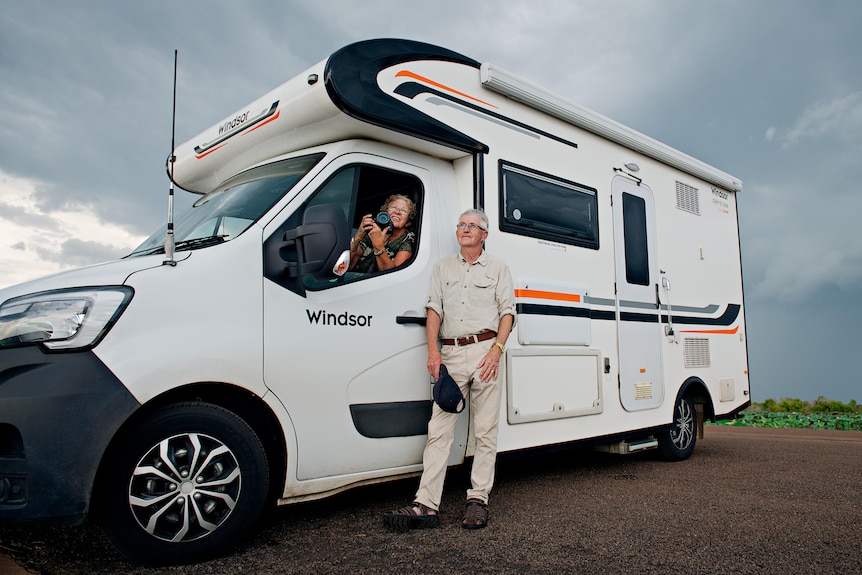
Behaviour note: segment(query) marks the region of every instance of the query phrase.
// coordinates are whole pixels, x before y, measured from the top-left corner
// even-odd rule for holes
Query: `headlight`
[[[108,331],[132,298],[133,289],[123,286],[91,288],[75,288],[37,293],[10,299],[0,305],[0,347],[8,347],[26,344],[39,343],[52,350],[78,349],[95,345]]]

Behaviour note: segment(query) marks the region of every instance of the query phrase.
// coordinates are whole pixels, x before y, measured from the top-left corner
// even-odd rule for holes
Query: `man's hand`
[[[477,367],[480,371],[480,380],[484,382],[492,381],[496,380],[499,369],[500,359],[502,356],[502,350],[494,344],[489,351],[484,355]]]
[[[438,350],[435,354],[430,352],[429,351],[427,363],[427,368],[429,373],[432,377],[435,380],[439,379],[439,375],[440,367],[442,364],[442,357]]]

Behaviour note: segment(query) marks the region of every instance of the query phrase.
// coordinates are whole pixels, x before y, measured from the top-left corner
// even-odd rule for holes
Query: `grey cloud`
[[[13,205],[6,202],[0,201],[0,220],[4,219],[8,221],[22,226],[44,230],[55,231],[60,228],[60,223],[54,218],[48,215],[35,213],[21,206]]]
[[[783,149],[799,145],[803,145],[806,140],[816,140],[829,139],[843,145],[852,144],[858,145],[862,143],[862,92],[855,92],[835,99],[817,102],[805,109],[801,117],[784,133],[778,138]]]
[[[62,242],[59,251],[52,251],[42,248],[36,248],[39,257],[47,261],[57,262],[67,266],[82,266],[117,259],[128,254],[128,248],[119,248],[101,243],[76,239],[69,239]]]

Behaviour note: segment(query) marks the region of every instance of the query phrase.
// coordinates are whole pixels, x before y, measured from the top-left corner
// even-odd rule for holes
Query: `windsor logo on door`
[[[371,327],[372,315],[352,314],[345,311],[339,314],[334,313],[330,313],[325,310],[318,310],[314,311],[306,309],[308,320],[311,325],[335,326],[344,327]]]

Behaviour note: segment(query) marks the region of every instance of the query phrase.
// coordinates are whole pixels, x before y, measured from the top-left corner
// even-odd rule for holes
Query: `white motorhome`
[[[669,460],[690,456],[703,420],[732,418],[750,402],[736,196],[742,185],[736,178],[504,71],[442,48],[418,42],[387,39],[351,44],[176,148],[168,169],[178,187],[202,196],[175,224],[176,255],[165,254],[163,229],[124,259],[64,273],[0,290],[0,520],[43,519],[78,521],[93,512],[115,544],[134,559],[169,562],[199,559],[220,551],[252,527],[267,502],[285,504],[323,497],[350,487],[419,474],[433,385],[426,369],[424,303],[433,263],[456,250],[455,225],[462,210],[481,207],[492,222],[486,249],[508,262],[516,287],[517,322],[505,353],[499,451],[579,442],[622,453],[654,447]],[[414,198],[416,246],[411,260],[394,270],[361,274],[348,271],[351,230],[394,192]],[[455,465],[471,455],[468,409],[461,417],[450,461]]]

